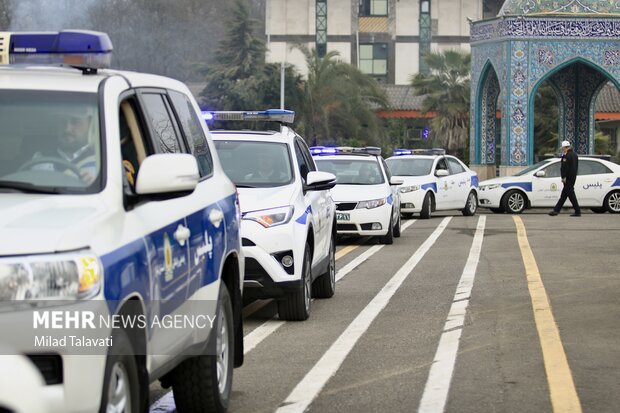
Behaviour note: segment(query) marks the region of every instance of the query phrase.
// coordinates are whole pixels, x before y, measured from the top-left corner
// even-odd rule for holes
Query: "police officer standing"
[[[563,187],[559,201],[549,215],[554,216],[558,215],[567,198],[571,201],[571,202],[576,212],[570,216],[577,217],[581,216],[580,208],[575,194],[574,187],[578,170],[578,158],[569,141],[562,141],[562,148],[563,154],[561,160],[561,175]]]

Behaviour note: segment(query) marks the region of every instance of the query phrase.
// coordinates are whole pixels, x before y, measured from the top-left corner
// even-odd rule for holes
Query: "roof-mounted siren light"
[[[276,109],[269,109],[262,111],[203,111],[202,116],[205,121],[261,121],[276,122],[286,124],[290,124],[294,122],[295,111]]]
[[[408,149],[395,149],[393,152],[393,156],[401,156],[410,155],[412,154],[412,150]]]
[[[59,32],[13,32],[0,34],[0,57],[0,63],[8,64],[61,65],[75,67],[86,73],[96,73],[97,69],[111,67],[111,55],[113,48],[111,41],[106,33],[83,30],[64,30]]]

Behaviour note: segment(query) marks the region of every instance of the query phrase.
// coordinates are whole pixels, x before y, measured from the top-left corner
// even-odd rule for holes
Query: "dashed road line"
[[[456,290],[453,300],[428,377],[418,410],[419,413],[439,413],[444,411],[456,360],[462,331],[464,325],[465,317],[475,279],[476,271],[480,256],[486,220],[486,216],[482,215],[479,219],[473,241],[468,258]]]
[[[452,218],[447,216],[418,249],[394,275],[371,301],[358,315],[293,390],[282,404],[275,412],[280,413],[300,413],[305,411],[330,379],[338,370],[359,339],[368,329],[376,317],[386,306],[405,280],[432,246],[445,229]]]
[[[582,413],[581,406],[556,322],[554,318],[548,297],[534,256],[530,246],[524,224],[520,217],[514,216],[513,219],[517,229],[517,236],[526,272],[528,288],[531,298],[535,321],[540,341],[553,411],[557,413]]]

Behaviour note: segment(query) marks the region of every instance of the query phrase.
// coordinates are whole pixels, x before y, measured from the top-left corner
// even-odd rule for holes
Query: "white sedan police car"
[[[212,134],[224,170],[237,186],[239,192],[242,215],[241,226],[242,244],[246,262],[245,287],[244,294],[250,298],[276,298],[278,305],[278,312],[281,319],[298,321],[307,319],[310,313],[311,297],[326,298],[333,296],[335,289],[335,207],[329,191],[335,184],[335,175],[318,171],[304,140],[289,127],[283,125],[280,130],[264,132],[216,130]],[[205,117],[217,120],[274,121],[284,123],[293,123],[294,111],[272,110],[258,112],[223,112],[205,113]]]
[[[104,69],[109,65],[112,46],[106,34],[86,31],[62,31],[58,33],[1,33],[3,47],[0,68],[0,265],[0,348],[14,348],[12,363],[2,363],[0,384],[19,375],[21,386],[0,386],[0,410],[10,409],[5,392],[13,392],[12,399],[38,397],[49,412],[144,412],[148,407],[149,383],[159,379],[164,387],[172,386],[178,411],[225,411],[231,395],[233,368],[243,362],[241,311],[244,262],[239,231],[239,210],[235,187],[222,170],[198,106],[187,86],[177,80],[153,75]],[[40,374],[40,380],[24,375],[20,364],[27,362]]]
[[[381,236],[381,243],[392,244],[394,237],[400,237],[401,226],[399,193],[397,187],[403,181],[392,177],[383,159],[380,155],[382,149],[375,147],[358,148],[344,147],[318,147],[311,147],[311,152],[315,158],[318,169],[327,172],[333,173],[337,179],[337,183],[332,192],[336,203],[337,233],[342,235]]]
[[[513,176],[503,177],[482,181],[479,189],[480,207],[488,208],[495,213],[520,213],[527,208],[543,207],[552,208],[558,202],[563,186],[560,173],[561,167],[561,158],[553,158],[544,160],[527,168]],[[580,155],[577,176],[574,189],[581,208],[588,207],[596,213],[620,213],[620,165],[604,160]],[[570,200],[564,206],[570,206]]]
[[[421,218],[428,219],[434,211],[451,210],[460,210],[464,216],[473,216],[477,210],[478,184],[478,178],[476,172],[472,171],[462,162],[454,156],[446,155],[444,149],[417,150],[396,149],[393,156],[385,160],[394,176],[404,181],[400,187],[401,209],[403,216],[410,217],[415,213],[419,213]]]

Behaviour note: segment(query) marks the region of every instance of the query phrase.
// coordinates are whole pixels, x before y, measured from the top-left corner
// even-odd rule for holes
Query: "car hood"
[[[513,176],[499,177],[486,180],[479,182],[479,186],[495,184],[501,184],[515,182],[522,182],[522,181],[531,179],[531,177],[526,175],[527,176]]]
[[[295,189],[294,185],[287,185],[287,186],[268,188],[238,188],[240,207],[242,213],[277,207],[292,205],[291,203],[295,193]]]
[[[435,176],[431,175],[424,175],[422,176],[394,176],[395,178],[404,180],[402,186],[417,185],[424,185],[424,184],[436,182]]]
[[[87,247],[97,224],[101,222],[108,213],[100,197],[93,195],[85,196],[55,195],[7,194],[0,194],[0,256],[49,253],[79,249]]]
[[[355,202],[383,198],[384,198],[392,194],[389,187],[384,184],[376,185],[352,185],[338,184],[331,190],[332,196],[335,202]]]

